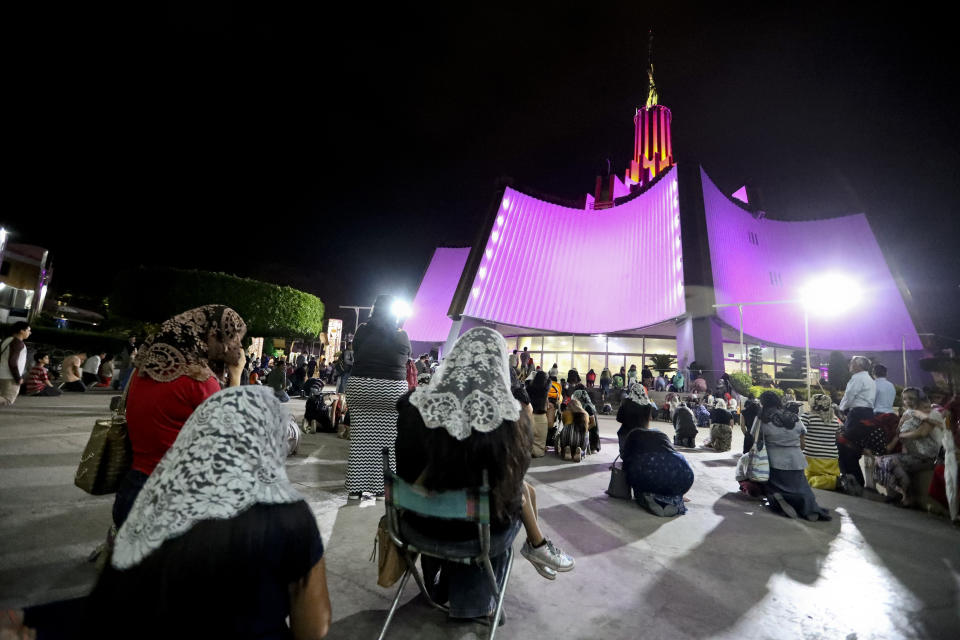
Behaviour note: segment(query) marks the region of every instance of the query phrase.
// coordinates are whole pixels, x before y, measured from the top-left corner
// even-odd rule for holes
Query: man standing
[[[340,366],[342,370],[338,384],[337,391],[339,393],[345,393],[348,380],[354,364],[354,354],[352,346],[352,342],[347,342],[344,350],[341,356]]]
[[[870,362],[865,356],[853,356],[848,369],[853,374],[848,382],[842,399],[838,407],[842,411],[846,411],[846,419],[842,431],[843,441],[838,444],[839,465],[842,475],[839,485],[843,491],[855,495],[860,495],[865,482],[859,462],[863,450],[861,444],[865,438],[869,428],[862,423],[873,418],[876,395],[876,384],[869,374]]]
[[[874,382],[876,389],[876,394],[873,409],[875,415],[886,413],[892,413],[896,395],[896,390],[894,385],[886,378],[887,373],[887,369],[884,365],[878,364],[873,367]]]
[[[133,362],[137,352],[136,345],[136,336],[130,335],[128,340],[128,344],[123,347],[118,356],[120,363],[119,371],[113,381],[112,385],[113,389],[123,389],[133,370]]]
[[[24,342],[31,335],[31,327],[25,321],[17,321],[11,328],[13,333],[0,343],[0,406],[8,406],[13,404],[18,396],[26,373],[27,350]]]
[[[82,381],[88,388],[98,383],[99,379],[98,373],[102,359],[105,355],[105,353],[98,354],[93,354],[86,359],[82,366]]]
[[[519,361],[518,352],[515,348],[509,357],[509,365],[510,369],[516,372],[519,367]]]

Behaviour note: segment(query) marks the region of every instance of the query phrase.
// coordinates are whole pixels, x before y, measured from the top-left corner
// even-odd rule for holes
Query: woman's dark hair
[[[44,351],[38,351],[34,353],[34,362],[38,362],[45,357],[48,356],[48,353]]]
[[[520,386],[514,386],[511,390],[514,397],[517,400],[522,404],[526,405],[531,404],[531,400],[529,395],[527,391],[524,387]]]
[[[314,517],[304,500],[288,504],[258,504],[229,520],[213,519],[198,522],[185,534],[169,539],[134,567],[118,571],[108,564],[101,575],[88,601],[87,620],[98,628],[95,635],[77,637],[117,638],[152,638],[173,637],[183,632],[183,622],[190,619],[192,637],[232,637],[242,632],[232,627],[261,606],[259,586],[275,581],[279,572],[296,571],[285,577],[289,584],[301,582],[307,577],[318,552],[319,538]]]
[[[499,427],[487,433],[473,432],[464,441],[457,440],[442,428],[426,428],[418,409],[409,403],[409,392],[398,400],[399,422],[409,425],[400,429],[401,433],[412,427],[423,435],[422,447],[426,454],[426,466],[423,472],[423,487],[436,491],[481,486],[484,468],[488,471],[491,494],[491,516],[499,522],[508,522],[520,511],[522,504],[522,482],[530,462],[530,451],[532,440],[532,426],[527,413],[521,412],[518,421],[503,421]],[[415,421],[416,426],[405,421]]]
[[[752,428],[753,422],[760,414],[762,409],[760,402],[751,398],[746,401],[741,412],[744,418],[744,423],[748,429]]]
[[[628,432],[638,428],[648,429],[651,416],[651,412],[652,406],[648,404],[640,405],[628,399],[622,403],[618,417],[622,419],[623,431]]]
[[[792,429],[800,418],[795,414],[783,411],[781,397],[775,391],[764,391],[760,397],[760,402],[762,406],[761,421],[774,424],[785,429]]]

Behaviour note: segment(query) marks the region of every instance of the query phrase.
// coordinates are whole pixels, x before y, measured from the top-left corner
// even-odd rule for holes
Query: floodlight
[[[862,296],[862,288],[857,282],[848,276],[838,273],[831,273],[819,276],[811,280],[801,289],[800,298],[804,306],[808,311],[817,315],[838,315],[846,312],[858,305]]]
[[[396,318],[401,319],[409,317],[412,311],[410,306],[405,300],[397,299],[392,303],[391,311]]]

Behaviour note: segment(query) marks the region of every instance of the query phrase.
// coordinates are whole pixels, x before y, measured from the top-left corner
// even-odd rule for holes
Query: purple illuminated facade
[[[620,206],[601,211],[574,209],[546,202],[507,187],[476,270],[462,315],[479,320],[529,329],[574,334],[594,334],[628,330],[680,316],[685,312],[676,174],[669,173],[641,195]]]
[[[826,350],[849,350],[863,352],[897,350],[904,342],[907,350],[920,350],[922,346],[903,300],[867,221],[863,214],[814,221],[788,222],[756,217],[733,202],[718,189],[701,168],[701,175],[716,303],[797,299],[805,282],[818,273],[842,273],[855,278],[865,292],[854,310],[825,317],[810,316],[809,336],[811,348]],[[804,345],[802,311],[799,305],[752,306],[744,315],[744,333],[766,343],[792,345]],[[718,308],[717,316],[730,326],[737,328],[739,321],[737,308]]]
[[[833,350],[870,355],[887,365],[892,379],[903,378],[900,351],[916,352],[923,348],[899,289],[863,214],[804,222],[777,221],[753,210],[745,188],[726,196],[697,164],[674,163],[669,135],[669,110],[647,106],[646,112],[657,112],[656,126],[635,126],[634,161],[649,178],[628,174],[624,182],[610,174],[597,179],[599,199],[587,195],[578,207],[554,202],[505,185],[471,249],[438,249],[425,275],[405,328],[414,342],[449,347],[461,332],[480,324],[496,327],[516,349],[528,345],[538,364],[594,368],[644,365],[649,356],[660,352],[676,355],[681,369],[696,361],[709,378],[747,368],[738,344],[740,319],[737,308],[717,308],[713,305],[795,300],[810,279],[837,272],[856,280],[864,294],[855,308],[827,317],[811,312],[809,326],[812,374]],[[744,345],[763,349],[764,370],[774,375],[790,363],[790,351],[804,346],[803,308],[797,303],[743,307]],[[637,149],[648,149],[658,163],[637,164]]]
[[[446,314],[451,302],[470,252],[470,248],[441,248],[436,249],[422,280],[420,286],[411,306],[411,315],[403,325],[413,345],[415,353],[430,351],[431,347],[444,342],[448,338],[453,320]]]

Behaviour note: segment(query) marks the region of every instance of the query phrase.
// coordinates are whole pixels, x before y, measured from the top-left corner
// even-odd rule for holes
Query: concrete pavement
[[[527,478],[537,489],[542,523],[547,535],[577,558],[576,570],[547,582],[518,554],[506,597],[507,624],[497,633],[500,638],[897,638],[956,638],[960,627],[960,530],[941,518],[830,492],[816,492],[820,504],[835,510],[831,523],[792,521],[766,511],[757,501],[739,495],[732,475],[741,440],[735,433],[733,452],[684,451],[697,473],[687,516],[657,519],[631,503],[605,497],[609,465],[616,455],[616,421],[601,416],[602,452],[576,465],[550,455],[534,461]],[[96,578],[86,555],[102,540],[110,522],[112,496],[91,497],[72,486],[73,474],[94,419],[107,414],[110,393],[99,392],[48,398],[20,398],[13,407],[0,412],[0,607],[19,606],[84,594]],[[327,570],[335,618],[329,638],[376,638],[395,590],[376,586],[376,564],[368,561],[383,503],[348,503],[342,486],[348,443],[330,434],[305,435],[299,453],[288,461],[288,473],[316,513],[327,551]],[[485,637],[478,625],[448,623],[442,614],[423,605],[411,583],[389,633],[389,638],[458,639]],[[302,415],[303,401],[292,400],[291,410]]]

